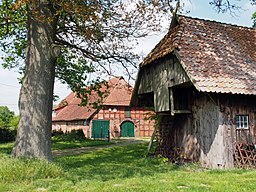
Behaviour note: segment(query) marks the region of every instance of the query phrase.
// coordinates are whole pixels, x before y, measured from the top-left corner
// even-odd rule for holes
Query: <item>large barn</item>
[[[129,106],[132,93],[132,87],[125,81],[123,77],[119,77],[117,78],[113,78],[106,82],[107,86],[103,85],[102,88],[107,94],[103,101],[102,105],[98,108],[94,108],[91,104],[99,99],[98,94],[92,93],[89,97],[87,106],[80,106],[81,101],[82,100],[76,97],[76,93],[72,92],[56,107],[54,108],[52,122],[52,127],[53,131],[58,131],[69,132],[73,130],[83,130],[85,137],[90,138],[98,139],[126,137],[150,137],[154,129],[154,122],[150,118],[152,112],[149,108],[139,107],[131,107]]]
[[[172,20],[169,31],[144,60],[140,65],[131,102],[132,106],[138,106],[147,99],[147,105],[154,108],[159,117],[158,138],[158,144],[157,153],[170,158],[175,154],[177,159],[192,162],[200,162],[203,166],[213,168],[229,168],[234,166],[255,165],[256,161],[255,155],[256,129],[256,29],[183,16],[175,15]]]

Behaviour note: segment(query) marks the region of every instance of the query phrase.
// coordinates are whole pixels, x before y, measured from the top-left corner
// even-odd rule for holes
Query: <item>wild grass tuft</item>
[[[49,162],[43,160],[27,159],[16,159],[6,155],[1,155],[0,158],[0,182],[19,182],[30,181],[40,179],[56,178],[62,175],[63,171],[61,167],[53,163],[49,163]]]

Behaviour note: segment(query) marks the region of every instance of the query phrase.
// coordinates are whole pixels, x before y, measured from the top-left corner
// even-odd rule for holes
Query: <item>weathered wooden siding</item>
[[[142,75],[138,90],[138,94],[143,94],[147,93],[154,92],[154,104],[155,110],[156,112],[160,112],[169,111],[170,109],[170,100],[169,87],[170,87],[187,82],[189,82],[189,79],[184,70],[174,55],[173,55],[161,60],[161,65],[157,64],[159,63],[154,63],[146,67],[141,69],[142,71]]]
[[[196,138],[198,142],[197,146],[200,150],[199,160],[204,167],[217,168],[227,168],[232,167],[233,163],[232,158],[230,160],[231,155],[227,153],[232,153],[232,151],[229,151],[229,146],[227,138],[228,133],[226,129],[227,129],[226,125],[222,123],[221,115],[219,111],[219,105],[215,102],[219,99],[207,94],[197,94],[192,108],[193,124],[193,134]]]
[[[207,95],[197,95],[193,103],[192,110],[191,114],[177,114],[168,118],[172,119],[172,122],[168,128],[171,132],[172,137],[170,137],[171,141],[170,146],[175,147],[179,149],[181,154],[181,158],[185,161],[190,162],[200,162],[205,167],[215,168],[222,167],[230,167],[230,159],[226,159],[230,157],[224,154],[228,151],[226,148],[227,147],[225,139],[226,139],[226,133],[224,130],[225,128],[219,124],[220,119],[219,108]],[[167,141],[164,143],[168,143]]]
[[[180,156],[184,161],[193,162],[199,161],[204,167],[215,168],[232,168],[234,165],[233,155],[235,143],[242,143],[255,144],[256,122],[256,110],[255,97],[249,96],[217,94],[207,94],[196,92],[193,96],[192,107],[191,114],[176,114],[173,116],[164,116],[159,119],[166,119],[161,121],[160,130],[161,144],[162,150],[170,148],[176,148],[180,150]],[[249,115],[249,129],[237,129],[235,121],[236,115]],[[166,150],[163,154],[167,154]]]
[[[171,63],[170,64],[170,74],[169,78],[168,87],[170,87],[178,85],[183,84],[190,81],[190,80],[186,73],[185,72],[185,71],[179,62],[176,57],[173,57],[173,59]]]
[[[255,103],[256,98],[255,96],[235,95],[221,95],[219,101],[220,99],[220,110],[226,125],[231,125],[235,128],[234,129],[231,133],[232,133],[232,139],[234,142],[243,143],[249,144],[256,143],[256,101]],[[249,117],[249,129],[236,129],[236,125],[235,118],[236,115],[248,115]]]

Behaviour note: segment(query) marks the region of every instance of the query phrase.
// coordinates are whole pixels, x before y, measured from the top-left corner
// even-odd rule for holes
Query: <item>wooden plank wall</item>
[[[175,117],[176,133],[177,137],[176,144],[180,146],[182,150],[183,157],[188,161],[194,162],[199,161],[204,167],[213,168],[228,168],[233,167],[233,142],[231,137],[232,133],[231,132],[232,128],[227,122],[229,121],[224,117],[220,111],[218,103],[218,97],[212,96],[207,94],[197,93],[194,98],[191,115],[183,115]]]
[[[255,100],[256,98],[254,96],[236,95],[231,96],[229,95],[224,95],[220,97],[221,112],[225,118],[230,120],[225,124],[227,125],[231,124],[234,126],[234,130],[232,133],[232,140],[235,142],[239,143],[252,144],[256,143],[256,104]],[[236,115],[249,115],[249,129],[236,129],[236,125],[235,118]]]
[[[142,75],[138,91],[138,94],[143,94],[151,92],[154,92],[154,103],[155,111],[157,112],[161,112],[170,111],[170,99],[169,88],[176,85],[185,83],[190,81],[189,77],[186,74],[184,70],[174,55],[170,55],[153,63],[141,69],[142,73]]]
[[[200,160],[201,164],[205,167],[214,168],[225,168],[230,167],[229,163],[230,161],[226,158],[230,155],[225,154],[227,145],[225,145],[224,140],[226,137],[225,127],[224,124],[220,124],[220,117],[219,108],[217,103],[217,99],[207,94],[197,94],[194,105],[192,109],[193,117],[194,118],[193,122],[193,126],[196,131],[194,133],[198,140],[198,144],[200,147]]]
[[[255,144],[256,116],[256,110],[255,98],[250,96],[239,96],[219,94],[206,94],[197,92],[194,96],[192,103],[192,114],[176,114],[173,116],[164,116],[165,121],[162,121],[162,125],[160,126],[162,143],[169,146],[162,146],[162,148],[171,148],[175,147],[180,150],[180,154],[184,161],[195,162],[199,161],[204,167],[215,168],[232,168],[234,165],[233,152],[234,154],[234,147],[236,143],[242,143]],[[235,116],[240,114],[245,115],[245,114],[249,115],[249,129],[242,130],[236,128],[235,120]]]

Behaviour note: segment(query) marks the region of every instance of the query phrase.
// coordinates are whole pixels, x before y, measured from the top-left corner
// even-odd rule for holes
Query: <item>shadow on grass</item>
[[[112,142],[100,141],[88,140],[84,140],[82,141],[53,141],[52,144],[52,150],[56,150],[69,149],[75,148],[88,147],[101,146],[114,144]]]
[[[14,145],[14,143],[12,142],[10,143],[1,143],[0,146],[0,153],[11,154],[12,149]]]
[[[77,141],[63,141],[53,140],[52,143],[52,150],[59,150],[68,149],[77,148],[86,147],[101,146],[114,144],[112,142],[100,141],[89,140]],[[14,142],[9,142],[11,143],[0,143],[0,153],[9,154],[11,154],[12,149],[14,145]]]
[[[133,177],[141,177],[149,175],[153,175],[157,173],[162,173],[170,171],[177,168],[164,162],[160,159],[145,157],[145,152],[148,144],[138,144],[134,145],[119,147],[115,147],[99,151],[92,152],[88,154],[86,154],[75,156],[69,156],[56,158],[56,162],[62,166],[68,175],[66,176],[73,179],[75,178],[78,180],[85,179],[92,180],[105,181],[113,179],[119,179]]]
[[[158,158],[146,157],[145,153],[147,149],[147,143],[143,144],[135,144],[127,146],[122,146],[109,148],[84,154],[69,156],[56,157],[54,161],[63,169],[65,173],[63,177],[72,182],[76,183],[82,180],[87,180],[106,181],[114,179],[133,178],[154,175],[160,173],[166,173],[172,171],[179,170],[180,166],[176,166],[165,163],[163,159]],[[4,145],[0,145],[0,151],[3,152],[10,153],[13,145],[13,143],[9,143]]]

